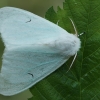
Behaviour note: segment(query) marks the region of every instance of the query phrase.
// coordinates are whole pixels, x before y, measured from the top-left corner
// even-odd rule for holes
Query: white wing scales
[[[62,35],[63,32],[63,35],[66,35],[66,31],[61,28],[58,26],[38,16],[26,11],[8,7],[8,9],[6,6],[5,8],[1,8],[0,13],[1,14],[0,17],[1,21],[0,19],[0,24],[1,28],[0,26],[1,32],[4,34],[1,34],[3,39],[4,36],[4,41],[8,43],[18,44],[22,45],[20,44],[34,44],[43,42],[48,43],[46,42],[50,43],[53,39],[53,41],[57,39],[58,39],[58,37]],[[1,13],[2,11],[3,13],[3,14]],[[5,17],[6,15],[6,19]],[[31,22],[28,22],[29,21]],[[7,35],[8,34],[10,35]]]
[[[4,82],[1,86],[0,92],[1,92],[6,95],[12,95],[20,92],[24,90],[33,85],[52,72],[53,71],[57,69],[62,63],[62,62],[64,63],[63,57],[59,57],[57,60],[56,54],[43,53],[39,52],[40,53],[36,52],[32,52],[18,53],[17,50],[15,55],[15,52],[7,54],[5,52],[4,61],[4,65],[2,67],[2,73],[1,73],[3,76],[3,80],[1,81],[0,82],[1,82],[5,79],[7,81],[6,83]],[[33,78],[32,75],[29,74],[29,73],[33,74]],[[29,59],[31,58],[31,60],[27,60]],[[6,85],[6,89],[5,87]],[[9,88],[10,87],[12,88]]]
[[[64,56],[58,54],[53,51],[44,52],[36,51],[34,48],[30,47],[27,48],[20,49],[13,51],[15,50],[7,50],[4,55],[2,68],[1,73],[1,77],[2,75],[3,79],[0,79],[0,93],[4,95],[13,95],[23,91],[38,82],[42,79],[61,66],[68,58],[65,59]],[[41,47],[40,50],[42,49]],[[3,81],[3,85],[2,83]],[[46,51],[46,48],[45,49]],[[30,51],[31,50],[33,51]],[[10,87],[12,88],[9,88]]]
[[[58,26],[38,16],[26,11],[20,9],[9,7],[5,7],[0,9],[0,30],[1,36],[5,45],[5,51],[3,55],[3,62],[1,71],[0,76],[0,94],[6,95],[8,96],[16,94],[21,92],[27,89],[41,80],[61,66],[66,61],[67,61],[69,57],[77,52],[80,46],[80,42],[78,38],[73,35],[73,36]],[[77,48],[73,50],[76,46],[77,44]]]

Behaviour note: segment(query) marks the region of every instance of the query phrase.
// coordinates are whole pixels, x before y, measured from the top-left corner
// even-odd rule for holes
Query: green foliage
[[[85,32],[86,33],[79,37],[81,40],[81,48],[75,61],[72,68],[71,69],[68,73],[66,73],[68,68],[69,67],[71,62],[70,61],[71,59],[68,61],[61,67],[56,71],[31,88],[30,90],[33,95],[34,96],[30,99],[28,100],[100,100],[100,0],[65,0],[64,4],[63,5],[63,9],[62,9],[58,7],[58,9],[57,14],[53,9],[53,7],[49,9],[47,13],[46,14],[46,18],[51,21],[58,24],[60,26],[69,32],[72,33],[74,32],[73,28],[69,19],[69,17],[73,20],[77,29],[79,34],[83,32]]]
[[[6,6],[7,6],[8,1],[6,0],[0,0],[0,8]]]
[[[2,40],[1,35],[0,36],[0,70],[2,65],[2,58],[3,60],[2,56],[4,51],[5,46],[4,48],[4,44]]]

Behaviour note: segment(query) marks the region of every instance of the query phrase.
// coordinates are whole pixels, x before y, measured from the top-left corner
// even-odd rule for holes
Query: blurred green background
[[[55,11],[57,7],[58,6],[62,7],[62,4],[64,0],[0,0],[0,7],[9,6],[21,8],[32,12],[38,15],[43,16],[45,15],[45,13],[49,7],[54,6]]]
[[[60,6],[62,9],[62,7],[64,0],[0,0],[0,8],[3,7],[8,6],[15,7],[27,10],[36,14],[42,17],[46,16],[45,15],[45,13],[48,9],[49,8],[52,6],[54,7],[55,11],[57,10],[57,6]],[[28,98],[29,98],[33,95],[28,91],[30,90],[27,90],[19,94],[12,96],[8,97],[0,95],[0,100],[28,100]],[[2,55],[4,50],[4,46],[2,41],[0,38],[0,68],[2,64],[1,60],[2,62]]]

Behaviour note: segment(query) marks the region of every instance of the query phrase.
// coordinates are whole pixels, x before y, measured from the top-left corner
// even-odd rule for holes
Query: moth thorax
[[[72,56],[73,55],[79,50],[80,46],[80,39],[74,35],[72,34],[69,35],[65,37],[62,37],[55,41],[55,46],[59,51],[60,53],[65,55],[66,56]]]

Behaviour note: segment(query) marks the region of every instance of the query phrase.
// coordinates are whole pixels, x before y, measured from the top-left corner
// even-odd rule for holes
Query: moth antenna
[[[77,56],[77,52],[74,57],[70,66],[67,72],[66,73],[70,70]]]
[[[76,29],[75,25],[72,19],[70,18],[69,18],[73,26],[75,31],[75,34],[78,38],[78,33]],[[67,72],[66,73],[70,70],[77,56],[77,52],[74,57],[70,66]]]
[[[78,38],[78,33],[76,29],[75,25],[72,19],[70,18],[69,18],[73,26],[75,31],[75,34]]]

